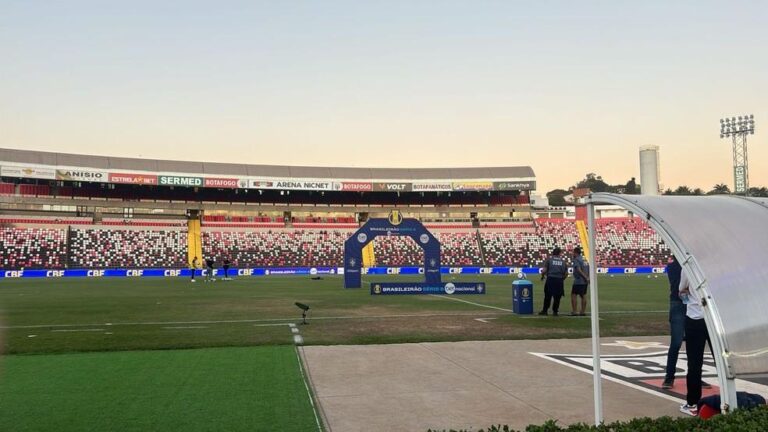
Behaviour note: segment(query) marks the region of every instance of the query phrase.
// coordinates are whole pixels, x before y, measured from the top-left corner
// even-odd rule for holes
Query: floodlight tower
[[[731,138],[733,145],[734,193],[748,195],[749,191],[748,161],[747,152],[747,135],[754,134],[755,124],[753,115],[743,116],[720,119],[721,129],[720,134],[720,138]]]

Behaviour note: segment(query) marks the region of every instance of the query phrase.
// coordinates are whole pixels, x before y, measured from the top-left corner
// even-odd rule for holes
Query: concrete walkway
[[[530,424],[539,424],[555,418],[562,425],[578,422],[593,423],[592,376],[588,367],[578,367],[577,362],[591,363],[582,357],[569,366],[570,359],[555,359],[531,353],[591,355],[590,339],[566,340],[461,342],[352,346],[312,346],[303,348],[304,361],[327,425],[332,432],[363,431],[418,431],[467,428],[476,430],[495,424],[506,424],[521,429]],[[684,394],[684,372],[680,373],[675,391],[655,393],[653,388],[660,384],[659,376],[663,376],[663,356],[666,352],[666,337],[641,338],[613,338],[603,340],[602,355],[604,364],[612,366],[605,356],[618,355],[612,381],[603,379],[604,410],[606,422],[648,416],[677,416],[680,399]],[[657,354],[654,358],[633,359],[645,351]],[[615,376],[627,375],[627,384]],[[683,357],[678,367],[684,368],[685,362]],[[708,381],[716,384],[710,373]],[[617,339],[630,340],[617,343]]]

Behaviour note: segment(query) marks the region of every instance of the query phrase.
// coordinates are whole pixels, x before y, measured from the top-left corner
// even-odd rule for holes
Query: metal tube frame
[[[589,267],[589,274],[591,289],[590,301],[591,315],[592,341],[593,373],[594,409],[595,422],[595,426],[604,422],[602,397],[601,374],[600,338],[599,321],[598,298],[598,285],[596,261],[595,223],[594,204],[588,201],[587,206],[588,227]]]
[[[684,244],[678,239],[671,226],[662,220],[649,213],[636,202],[625,196],[607,193],[595,193],[588,196],[586,200],[587,204],[593,206],[600,203],[615,204],[631,211],[635,214],[644,216],[647,222],[664,241],[678,259],[687,275],[694,289],[698,290],[700,298],[706,299],[707,304],[704,308],[704,316],[713,350],[716,355],[715,361],[721,395],[721,410],[726,413],[737,407],[735,376],[729,364],[728,358],[730,353],[728,348],[722,321],[716,303],[709,293],[706,277],[695,257],[688,252]],[[596,296],[595,289],[592,294]]]

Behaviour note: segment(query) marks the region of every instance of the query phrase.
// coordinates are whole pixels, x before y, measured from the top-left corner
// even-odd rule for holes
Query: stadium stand
[[[229,257],[234,266],[254,267],[337,266],[343,262],[343,252],[344,242],[352,232],[324,230],[270,230],[236,231],[202,231],[202,239],[204,255],[211,255],[216,259]]]
[[[0,195],[14,195],[15,193],[15,185],[12,183],[0,183]]]
[[[102,225],[113,226],[125,226],[148,227],[183,227],[187,226],[187,220],[157,219],[108,219],[104,218],[101,223]]]
[[[418,265],[418,263],[423,263],[423,251],[421,247],[417,245],[415,241],[409,237],[401,236],[379,236],[374,241],[374,252],[377,266],[409,266]]]
[[[68,264],[70,268],[133,268],[174,267],[178,268],[187,266],[187,232],[183,230],[122,229],[107,229],[81,228],[70,229]]]
[[[3,269],[45,268],[54,269],[62,268],[66,261],[67,250],[66,245],[66,230],[62,229],[40,228],[25,228],[3,227],[0,231],[0,264]]]
[[[16,217],[8,216],[0,217],[0,224],[25,225],[88,225],[92,224],[92,218],[85,218],[69,217],[65,218],[30,216],[22,216]]]
[[[528,227],[521,227],[521,231],[511,231],[507,230],[499,231],[495,227],[490,231],[481,230],[480,235],[483,255],[488,266],[539,266],[544,259],[554,247],[558,246],[567,251],[580,244],[578,234],[573,220],[561,219],[540,219],[536,221],[535,231],[531,233]]]
[[[479,266],[483,265],[478,239],[475,231],[467,232],[440,232],[434,233],[441,245],[441,264],[445,266],[457,267],[466,266]],[[413,265],[421,265],[424,261],[420,252],[419,259]]]
[[[597,231],[595,238],[599,266],[662,266],[666,265],[671,255],[670,251],[651,227],[640,218],[607,218],[596,220]]]
[[[91,218],[75,217],[7,216],[0,217],[2,230],[0,263],[3,269],[83,267],[94,268],[185,267],[187,258],[187,242],[186,221],[177,219],[105,219],[95,226]],[[344,242],[359,225],[346,218],[296,218],[292,229],[268,217],[225,217],[212,215],[206,219],[202,233],[203,251],[219,260],[228,256],[235,266],[256,267],[333,267],[342,265]],[[574,221],[566,219],[538,219],[534,223],[483,223],[480,229],[474,229],[466,222],[426,223],[442,245],[442,265],[454,267],[469,266],[538,266],[556,245],[563,248],[567,253],[580,242]],[[671,252],[651,228],[640,218],[606,218],[597,220],[596,246],[599,266],[665,266]],[[381,236],[374,240],[376,263],[380,266],[420,266],[423,260],[423,250],[409,237]]]
[[[45,196],[50,195],[50,187],[47,185],[23,184],[19,184],[19,194],[23,196]]]

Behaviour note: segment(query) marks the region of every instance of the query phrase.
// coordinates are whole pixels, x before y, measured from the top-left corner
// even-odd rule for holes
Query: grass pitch
[[[314,281],[306,277],[248,277],[225,282],[191,284],[186,278],[98,279],[6,279],[0,283],[0,302],[5,330],[4,352],[14,354],[215,347],[291,344],[292,340],[287,324],[300,321],[300,311],[293,303],[297,301],[310,305],[310,325],[300,327],[306,344],[351,344],[498,339],[585,337],[590,335],[589,318],[518,316],[504,310],[511,309],[511,276],[466,275],[454,277],[460,281],[485,281],[488,294],[467,296],[404,295],[398,296],[371,296],[368,289],[342,289],[342,279],[336,276]],[[602,331],[605,336],[664,334],[667,330],[668,290],[665,277],[623,276],[600,278],[600,306]],[[534,280],[534,310],[540,309],[543,296],[542,282]],[[419,279],[405,276],[367,276],[366,281]],[[570,313],[570,298],[567,294],[561,305],[561,315]]]
[[[290,324],[300,322],[300,311],[293,302],[310,304],[310,325],[297,325],[306,344],[352,344],[538,338],[590,337],[590,320],[584,317],[517,316],[510,313],[512,276],[465,275],[447,276],[445,280],[487,282],[487,294],[470,296],[435,296],[431,295],[371,296],[368,289],[343,290],[340,276],[314,281],[306,277],[248,277],[225,282],[191,284],[186,278],[88,279],[6,279],[0,281],[0,337],[6,356],[0,360],[0,431],[210,430],[318,430],[317,422],[296,354]],[[604,336],[654,335],[667,333],[668,291],[666,277],[622,276],[600,278],[601,331]],[[374,281],[419,280],[414,277],[366,276],[364,286]],[[534,279],[534,310],[541,308],[543,286]],[[564,297],[560,314],[570,313],[570,295]]]
[[[317,431],[318,427],[301,374],[294,346],[260,347],[51,355],[11,356],[2,360],[0,374],[0,430],[5,431],[251,431],[263,430],[290,431]]]

